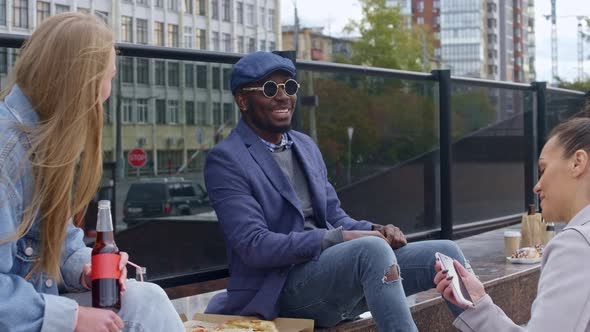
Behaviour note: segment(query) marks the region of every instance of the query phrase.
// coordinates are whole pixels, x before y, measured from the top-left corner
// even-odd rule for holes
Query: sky
[[[294,20],[293,3],[296,1],[301,26],[323,26],[326,34],[337,36],[343,36],[343,28],[350,19],[358,20],[361,16],[361,8],[357,0],[281,0],[281,24],[293,24]],[[578,75],[577,48],[577,22],[576,15],[583,15],[590,16],[590,0],[557,0],[558,63],[558,70],[559,76],[569,81],[576,80]],[[542,16],[551,13],[551,0],[535,0],[536,48],[536,69],[538,81],[551,81],[551,23]],[[586,60],[584,64],[584,71],[586,78],[590,78],[590,60]],[[585,43],[585,58],[590,57],[590,43]]]

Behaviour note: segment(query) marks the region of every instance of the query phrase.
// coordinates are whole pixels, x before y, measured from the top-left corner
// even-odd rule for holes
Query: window
[[[185,75],[185,86],[188,87],[193,87],[194,85],[194,65],[189,63],[185,64],[184,63]]]
[[[256,51],[256,42],[254,38],[248,38],[248,53],[251,53]]]
[[[136,0],[136,2],[138,5],[149,6],[149,0]]]
[[[28,0],[14,0],[13,9],[13,26],[19,28],[29,28],[28,15]]]
[[[155,84],[158,85],[165,85],[165,62],[161,60],[155,60]]]
[[[168,109],[169,119],[168,123],[173,124],[181,123],[179,121],[179,112],[178,101],[176,100],[168,100]]]
[[[269,9],[268,12],[268,29],[272,31],[275,31],[275,10],[273,9]]]
[[[121,100],[122,114],[122,122],[125,123],[129,123],[133,122],[133,110],[132,99],[128,98],[122,98]]]
[[[220,39],[219,32],[212,32],[212,38],[213,50],[218,51],[220,51]]]
[[[55,4],[55,13],[58,14],[65,12],[66,12],[70,11],[70,7],[67,5],[65,5]]]
[[[230,22],[231,18],[230,11],[230,0],[222,0],[222,7],[223,17],[223,21],[228,22]]]
[[[50,16],[50,3],[45,1],[37,1],[36,7],[37,13],[36,23],[38,27],[39,26],[43,20]]]
[[[137,58],[137,83],[142,84],[149,84],[149,59],[143,58]]]
[[[197,79],[197,87],[200,88],[207,88],[207,67],[204,65],[197,65],[197,71],[196,69]]]
[[[164,23],[162,22],[154,22],[154,44],[158,46],[164,46]]]
[[[136,32],[137,38],[137,43],[142,44],[147,44],[148,42],[148,21],[145,19],[138,19],[140,18],[136,19],[136,26],[137,34]]]
[[[424,24],[424,18],[422,17],[417,17],[417,24],[422,25]]]
[[[220,103],[213,103],[212,107],[213,119],[213,124],[215,128],[219,128],[220,127],[222,123],[221,105]]]
[[[0,73],[7,74],[8,66],[7,53],[7,49],[5,48],[0,48]]]
[[[194,125],[196,124],[195,120],[195,113],[194,102],[192,101],[186,101],[185,104],[185,110],[186,124],[189,125]]]
[[[271,51],[271,52],[276,50],[276,43],[274,41],[270,41],[269,44],[269,51]]]
[[[197,105],[196,120],[196,124],[199,125],[207,125],[207,116],[206,118],[207,112],[207,103],[205,102],[198,102]]]
[[[211,0],[211,13],[212,13],[211,17],[216,20],[219,19],[219,5],[218,0]]]
[[[223,39],[224,51],[227,52],[233,52],[232,42],[231,39],[231,35],[227,33],[223,33]]]
[[[183,47],[188,48],[193,48],[193,33],[192,27],[188,26],[185,26],[184,29],[184,36],[183,38],[184,42]]]
[[[121,19],[121,41],[126,42],[133,42],[132,32],[133,28],[132,22],[133,18],[128,16],[122,16]]]
[[[168,62],[168,85],[171,86],[179,86],[179,63],[177,62]]]
[[[7,13],[6,4],[6,0],[0,0],[0,25],[6,25]]]
[[[103,122],[104,124],[108,124],[112,123],[112,117],[110,107],[110,103],[108,99],[102,106],[103,106]]]
[[[256,21],[254,9],[254,5],[252,4],[247,4],[246,10],[247,20],[247,24],[250,25],[254,25],[256,24],[255,19]]]
[[[205,16],[206,14],[206,1],[208,0],[196,0],[198,3],[198,14],[202,16]]]
[[[86,14],[90,14],[91,13],[90,9],[81,7],[78,7],[77,10],[78,12]]]
[[[244,48],[244,37],[242,36],[238,36],[237,43],[237,49],[238,53],[244,53],[245,49]]]
[[[178,25],[172,24],[168,24],[168,47],[179,47],[179,34]]]
[[[215,89],[221,89],[220,74],[220,68],[216,67],[213,67],[212,70],[212,88]]]
[[[192,14],[193,12],[193,0],[184,0],[185,2],[185,13],[189,13]]]
[[[266,51],[266,41],[264,40],[260,40],[259,45],[260,43],[260,51]]]
[[[235,124],[234,114],[233,105],[232,103],[224,103],[223,106],[223,117],[224,123],[228,125],[232,125]]]
[[[168,0],[168,10],[174,11],[178,11],[178,0]]]
[[[156,100],[156,123],[159,124],[165,124],[166,122],[166,101],[161,99],[157,99],[159,100]]]
[[[206,44],[207,37],[206,30],[202,29],[196,29],[195,32],[196,42],[196,46],[198,49],[205,50],[207,47],[207,42]]]
[[[120,61],[121,65],[122,82],[125,83],[133,83],[134,81],[133,60],[133,58],[126,57],[122,57]]]
[[[231,69],[229,68],[224,68],[223,71],[223,89],[229,91],[230,89],[230,81]]]
[[[259,13],[260,17],[259,22],[260,26],[265,27],[266,23],[265,7],[260,7],[259,9]]]
[[[243,24],[244,22],[244,6],[243,2],[236,2],[236,19],[238,24]]]
[[[420,0],[422,1],[418,1],[418,3],[417,8],[419,13],[425,12],[424,11],[424,1]]]
[[[154,3],[155,7],[163,8],[164,6],[164,0],[154,0]]]
[[[137,123],[147,123],[149,122],[148,103],[148,99],[138,99],[137,102],[137,111],[136,116],[137,114],[137,120],[136,118]]]

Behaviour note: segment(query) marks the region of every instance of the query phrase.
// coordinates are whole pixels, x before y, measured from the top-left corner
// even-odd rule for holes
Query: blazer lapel
[[[238,124],[236,129],[244,141],[251,155],[278,192],[297,209],[303,217],[299,200],[290,183],[272,156],[271,153],[261,141],[259,137],[254,133],[242,119]]]

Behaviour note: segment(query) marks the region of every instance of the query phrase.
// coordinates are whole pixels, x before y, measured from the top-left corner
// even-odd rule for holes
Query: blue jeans
[[[380,331],[417,331],[405,297],[434,287],[434,276],[435,252],[441,252],[465,264],[465,259],[461,251],[454,242],[446,240],[427,241],[412,243],[393,251],[385,240],[370,236],[338,244],[325,250],[317,260],[295,266],[290,272],[279,301],[281,317],[286,317],[314,319],[317,325],[323,327],[331,327],[344,320],[353,319],[363,312],[370,311]],[[460,314],[461,309],[453,305],[448,306],[455,315]]]
[[[124,332],[147,332],[152,331],[157,332],[161,331],[180,332],[184,332],[185,329],[179,316],[166,294],[160,287],[152,283],[146,282],[137,282],[133,279],[129,279],[126,284],[126,290],[122,293],[121,300],[121,308],[118,314],[125,323]],[[76,301],[81,306],[91,307],[91,292],[84,292],[82,293],[68,293],[63,295]]]

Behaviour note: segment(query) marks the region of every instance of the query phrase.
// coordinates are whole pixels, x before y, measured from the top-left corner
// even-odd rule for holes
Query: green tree
[[[412,29],[408,28],[405,22],[406,18],[401,14],[399,6],[386,6],[386,0],[360,0],[363,16],[359,21],[350,20],[343,31],[350,33],[357,33],[361,36],[353,45],[353,63],[376,67],[417,71],[428,69],[428,63],[424,67],[423,62],[424,55],[423,44],[426,43],[427,59],[432,53],[432,34],[427,31],[425,27],[416,25]]]
[[[590,79],[582,80],[583,81],[577,80],[572,82],[564,80],[560,78],[558,78],[558,86],[561,88],[572,90],[576,90],[585,92],[590,91]]]

